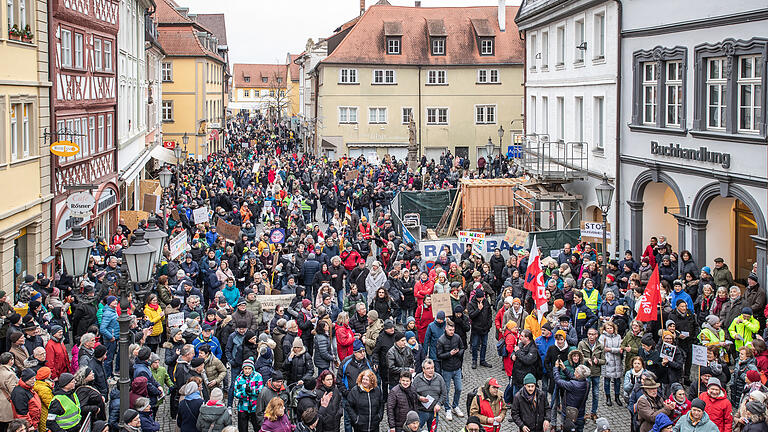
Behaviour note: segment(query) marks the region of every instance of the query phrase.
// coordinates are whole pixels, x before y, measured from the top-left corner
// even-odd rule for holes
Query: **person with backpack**
[[[504,402],[498,381],[494,378],[490,378],[485,383],[482,388],[478,389],[472,397],[469,412],[469,416],[476,416],[480,421],[486,432],[498,432],[504,419],[506,416],[507,406]]]
[[[564,410],[566,417],[574,423],[576,432],[583,432],[585,421],[585,413],[586,401],[588,397],[589,382],[587,380],[590,374],[589,368],[583,364],[576,367],[573,373],[567,370],[562,361],[558,360],[555,367],[553,374],[556,386],[563,389],[565,397],[563,401]],[[562,371],[565,378],[560,377]],[[564,422],[563,430],[566,430]]]
[[[511,320],[506,323],[503,331],[496,345],[497,353],[503,360],[504,370],[510,382],[511,382],[513,373],[514,363],[511,358],[511,355],[517,345],[519,337],[517,323]]]
[[[529,432],[544,432],[549,430],[550,406],[547,402],[547,396],[545,391],[543,391],[536,386],[536,378],[531,374],[527,374],[523,381],[523,389],[516,393],[510,408],[510,422],[516,424],[521,432],[527,428]]]

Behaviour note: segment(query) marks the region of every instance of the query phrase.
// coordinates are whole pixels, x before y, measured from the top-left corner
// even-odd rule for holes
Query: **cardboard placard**
[[[356,170],[350,170],[345,173],[345,181],[352,181],[358,178],[359,174],[360,173]]]
[[[219,218],[216,226],[218,234],[223,237],[227,240],[236,243],[238,240],[240,229],[240,227],[227,222],[223,219]]]
[[[660,356],[662,359],[673,360],[674,356],[676,352],[677,346],[669,344],[668,343],[664,342],[661,349]]]
[[[708,366],[707,355],[707,347],[700,345],[692,345],[692,364],[702,366]]]
[[[274,311],[277,305],[281,305],[284,307],[290,306],[291,301],[295,298],[295,294],[282,294],[280,295],[257,295],[256,297],[261,304],[264,311]]]
[[[582,219],[580,226],[580,232],[581,240],[593,243],[602,243],[602,239],[603,229],[602,222],[584,221]],[[610,224],[607,224],[606,240],[607,244],[611,244],[611,228]]]
[[[150,194],[144,194],[143,199],[142,206],[142,210],[146,212],[159,212],[159,207],[160,197],[156,195]]]
[[[175,259],[181,255],[186,251],[187,243],[187,235],[186,231],[183,231],[171,239],[169,245],[171,259]]]
[[[434,292],[431,296],[432,300],[432,308],[433,314],[435,317],[440,310],[444,311],[446,316],[452,316],[453,309],[451,305],[451,299],[449,293],[441,293],[435,294]]]
[[[209,212],[207,206],[203,206],[197,208],[193,210],[193,218],[195,224],[202,224],[209,221]]]
[[[184,322],[184,312],[168,315],[168,326],[171,327],[181,327]]]
[[[124,219],[126,225],[133,233],[138,227],[139,221],[148,219],[149,213],[145,211],[120,211],[120,218]]]
[[[512,227],[508,227],[504,237],[504,239],[507,243],[521,247],[525,247],[525,244],[529,236],[529,233]]]

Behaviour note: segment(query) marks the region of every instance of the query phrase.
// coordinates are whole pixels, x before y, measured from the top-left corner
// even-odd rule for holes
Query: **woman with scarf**
[[[335,432],[339,430],[343,411],[342,408],[342,398],[336,383],[335,375],[329,370],[325,370],[318,376],[315,389],[316,396],[321,405],[327,401],[327,405],[323,406],[319,411],[319,421],[315,429],[318,432]]]
[[[319,294],[321,288],[326,284],[332,284],[334,280],[333,275],[331,272],[328,264],[324,262],[325,263],[321,263],[321,267],[319,271],[318,270],[314,276],[313,283],[313,292],[318,292]],[[322,295],[317,298],[322,299]],[[338,301],[335,297],[334,302]],[[320,304],[316,300],[316,304]]]
[[[232,416],[227,407],[224,403],[222,390],[218,388],[214,388],[211,392],[210,399],[200,407],[199,414],[196,424],[198,430],[202,432],[221,432],[226,426],[232,426]]]
[[[179,393],[184,397],[179,403],[178,413],[176,422],[180,432],[199,432],[197,428],[197,421],[200,413],[200,409],[204,402],[201,395],[201,386],[195,381],[190,381],[182,386]]]
[[[432,301],[431,294],[427,294],[424,298],[423,304],[417,308],[415,316],[419,342],[423,344],[426,333],[427,327],[434,321],[434,317],[432,307]]]
[[[155,353],[161,342],[161,336],[164,330],[163,323],[165,316],[163,309],[159,306],[159,298],[156,293],[151,293],[148,297],[144,310],[145,319],[153,325],[151,332],[146,338],[146,345]]]
[[[730,400],[733,405],[737,406],[747,383],[747,374],[751,371],[757,371],[756,361],[754,357],[754,351],[751,346],[744,345],[738,351],[738,359],[733,371],[733,379],[731,385]],[[760,380],[755,381],[759,384]]]
[[[611,382],[613,382],[615,402],[619,406],[623,406],[620,398],[621,390],[621,380],[623,367],[622,364],[622,358],[621,337],[618,335],[616,326],[612,321],[608,321],[603,324],[602,333],[598,340],[603,345],[605,353],[605,364],[602,375],[604,382],[604,389],[606,397],[606,405],[610,407],[612,404],[610,397],[610,392]]]
[[[413,317],[416,309],[416,300],[414,294],[415,280],[411,275],[410,271],[404,268],[401,272],[401,276],[399,280],[398,288],[403,296],[401,307],[402,322],[405,323],[408,317]]]
[[[384,321],[391,318],[394,310],[395,306],[388,293],[384,287],[381,287],[376,290],[375,298],[369,303],[369,310],[376,310],[380,319]]]
[[[337,304],[338,298],[334,289],[329,283],[323,283],[318,289],[314,304],[316,308],[317,307],[323,304],[323,299],[324,295],[330,296],[332,304]]]
[[[367,303],[371,303],[379,288],[383,287],[387,279],[386,275],[378,261],[374,261],[371,265],[371,268],[369,273],[365,280],[365,284],[368,298]]]
[[[69,354],[63,341],[64,331],[62,327],[55,325],[50,328],[50,334],[51,338],[48,341],[45,348],[46,355],[45,364],[51,369],[54,379],[58,378],[62,373],[69,372],[70,364]]]
[[[704,284],[702,287],[702,293],[696,299],[694,303],[694,312],[698,323],[703,323],[708,315],[709,315],[715,301],[715,295],[711,284]]]
[[[671,393],[668,400],[674,403],[674,407],[669,417],[673,423],[690,411],[691,407],[691,401],[687,398],[685,390],[681,384],[676,382],[671,385]]]
[[[379,431],[379,426],[382,420],[384,411],[384,402],[381,388],[377,384],[377,380],[376,376],[370,369],[366,369],[359,374],[355,385],[350,391],[348,395],[347,400],[350,416],[350,422],[355,432],[375,432]]]
[[[630,360],[631,366],[625,373],[622,387],[624,392],[624,396],[629,400],[630,395],[637,389],[639,388],[642,375],[646,372],[643,361],[640,357],[636,356]],[[627,408],[631,411],[633,409],[628,402]]]

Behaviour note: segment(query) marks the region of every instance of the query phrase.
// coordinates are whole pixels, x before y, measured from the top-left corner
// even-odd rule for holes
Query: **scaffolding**
[[[566,183],[576,180],[586,180],[588,171],[587,143],[579,142],[550,141],[548,134],[528,134],[523,136],[522,143],[522,156],[517,162],[523,173],[544,184],[559,184]]]

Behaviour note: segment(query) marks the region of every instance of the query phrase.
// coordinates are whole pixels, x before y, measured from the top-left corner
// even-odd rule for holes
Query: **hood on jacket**
[[[656,416],[652,431],[653,432],[661,432],[664,428],[674,424],[666,414],[661,413]]]
[[[131,392],[135,394],[142,395],[147,395],[148,391],[147,387],[149,382],[145,376],[140,376],[131,381]]]

